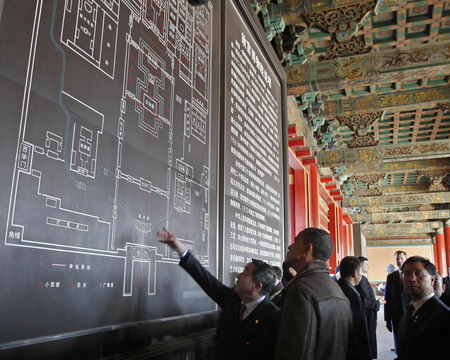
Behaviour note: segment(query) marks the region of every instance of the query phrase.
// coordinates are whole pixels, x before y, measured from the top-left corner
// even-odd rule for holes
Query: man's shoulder
[[[257,307],[254,311],[256,316],[257,315],[262,316],[266,321],[277,322],[279,321],[280,314],[281,310],[266,297]]]
[[[437,296],[434,296],[427,300],[423,306],[430,309],[430,311],[436,314],[436,312],[447,317],[450,316],[450,308],[440,300]]]
[[[292,281],[289,285],[288,289],[288,293],[299,293],[308,298],[328,297],[331,296],[344,298],[346,301],[346,298],[337,282],[333,279],[325,272],[311,272],[304,276],[300,276]]]
[[[396,270],[394,271],[389,274],[388,275],[386,279],[386,280],[390,281],[388,280],[400,280],[400,272],[399,274],[398,270]]]

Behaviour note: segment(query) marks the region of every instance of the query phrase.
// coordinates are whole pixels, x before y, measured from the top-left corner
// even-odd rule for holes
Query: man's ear
[[[312,253],[313,247],[312,243],[307,243],[305,247],[305,253]]]
[[[263,284],[261,282],[258,282],[254,283],[254,289],[258,292],[260,292],[263,287]]]

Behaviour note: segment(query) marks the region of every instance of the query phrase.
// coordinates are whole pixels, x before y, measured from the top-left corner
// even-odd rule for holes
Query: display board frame
[[[249,42],[257,47],[255,53],[259,53],[263,58],[258,61],[258,55],[255,56],[256,60],[251,60],[260,70],[264,68],[264,64],[270,68],[265,70],[272,74],[279,83],[278,123],[279,131],[278,135],[280,190],[279,198],[282,202],[279,208],[280,214],[278,224],[280,232],[277,244],[274,232],[267,231],[264,235],[269,236],[269,240],[263,242],[263,247],[258,239],[256,243],[252,238],[255,233],[251,231],[249,238],[243,240],[254,243],[249,247],[244,247],[252,252],[238,258],[230,268],[230,247],[236,248],[239,244],[238,240],[232,245],[229,240],[230,228],[230,223],[227,218],[227,209],[230,199],[228,192],[233,187],[239,191],[233,199],[238,199],[240,192],[257,192],[263,190],[263,186],[251,188],[245,185],[248,176],[237,176],[238,184],[231,186],[226,182],[229,175],[230,165],[227,161],[227,150],[231,145],[227,133],[230,127],[230,108],[226,101],[229,95],[227,69],[228,63],[221,68],[222,95],[221,114],[221,169],[222,173],[219,177],[220,186],[219,229],[221,236],[219,249],[223,250],[219,258],[219,267],[223,269],[223,279],[224,283],[232,286],[235,277],[252,258],[260,259],[281,267],[288,244],[289,225],[288,212],[288,180],[287,171],[288,167],[287,152],[287,106],[286,99],[287,93],[285,72],[261,25],[250,4],[243,0],[222,1],[222,58],[226,62],[228,57],[227,31],[235,31],[231,22],[231,16],[227,17],[227,9],[234,8],[240,19],[241,26],[245,26],[251,38]],[[267,218],[261,217],[261,212],[250,220],[247,215],[247,223],[252,222],[254,228],[266,222]],[[252,206],[237,209],[236,213],[246,214]],[[245,232],[238,234],[238,221],[236,221],[236,228],[232,229],[236,234],[246,236]],[[247,157],[241,156],[241,163],[251,161]],[[236,172],[242,173],[247,170],[242,168]],[[253,201],[253,204],[260,202],[256,206],[261,205],[262,201]],[[245,221],[241,222],[240,226],[246,226]],[[270,253],[275,254],[276,258],[271,258]],[[267,247],[272,251],[264,252]],[[269,246],[275,244],[276,248]],[[235,132],[235,136],[241,135]],[[250,209],[255,213],[255,209]]]

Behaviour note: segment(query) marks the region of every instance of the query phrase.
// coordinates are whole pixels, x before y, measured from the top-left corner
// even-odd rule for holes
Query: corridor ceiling
[[[417,1],[411,0],[339,0],[249,0],[261,22],[286,71],[288,94],[295,99],[300,119],[288,120],[306,124],[314,141],[307,146],[312,148],[323,176],[332,174],[344,198],[340,204],[355,223],[360,223],[369,245],[429,244],[450,216],[450,1],[440,0]],[[297,135],[302,135],[301,126],[297,126]]]

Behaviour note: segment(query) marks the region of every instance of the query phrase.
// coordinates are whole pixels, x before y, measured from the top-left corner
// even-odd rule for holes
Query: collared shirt
[[[243,319],[247,318],[256,307],[264,300],[265,296],[265,295],[253,301],[246,304],[246,309],[243,315]],[[179,254],[180,259],[184,258],[187,255],[188,251],[189,250],[185,250],[183,253]]]
[[[411,306],[412,304],[414,308],[414,312],[413,310],[412,315],[413,317],[415,314],[423,304],[435,295],[434,292],[431,292],[431,293],[420,299],[416,301],[411,302]]]
[[[243,319],[247,318],[251,313],[265,298],[265,296],[261,296],[261,297],[253,301],[246,304],[246,309],[243,315]]]
[[[180,259],[184,258],[187,254],[188,252],[187,248],[183,253],[179,254]]]

